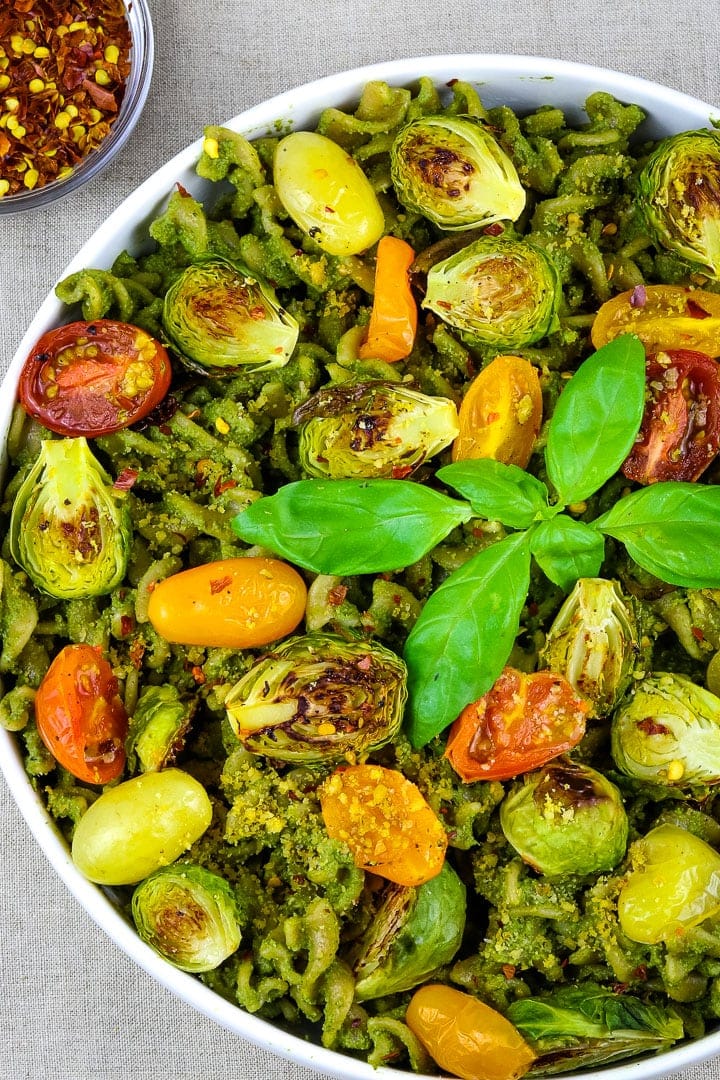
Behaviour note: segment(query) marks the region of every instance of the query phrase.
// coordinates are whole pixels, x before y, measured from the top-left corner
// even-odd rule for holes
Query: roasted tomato
[[[667,480],[696,481],[714,459],[720,447],[720,365],[712,358],[702,353],[683,350],[656,353],[647,363],[648,398],[640,431],[634,447],[622,467],[623,475],[644,485]]]
[[[118,692],[118,684],[111,667],[99,648],[84,644],[67,645],[55,658],[38,688],[35,700],[36,725],[44,743],[59,763],[83,783],[105,784],[118,778],[123,770],[125,762],[124,742],[127,734],[128,718]]]
[[[720,295],[702,290],[672,285],[641,285],[617,295],[602,305],[594,321],[591,333],[593,346],[597,349],[624,332],[638,335],[648,353],[675,348],[683,348],[700,351],[712,356],[720,356]]]
[[[455,770],[465,782],[480,780],[506,780],[540,767],[548,761],[575,746],[583,736],[590,704],[579,696],[563,676],[546,670],[527,674],[507,666],[489,692],[477,701],[467,706],[451,728],[445,755]]]
[[[542,417],[542,396],[538,373],[531,363],[522,357],[503,355],[497,357],[480,372],[470,385],[462,401],[459,412],[460,432],[453,445],[452,454],[453,461],[477,458],[491,458],[505,464],[526,468],[540,429]]]
[[[171,380],[171,366],[166,349],[143,330],[128,324],[107,320],[97,320],[92,322],[74,322],[50,331],[41,337],[28,357],[20,377],[19,390],[20,401],[27,412],[47,428],[61,435],[94,437],[115,432],[146,416],[166,396]]]

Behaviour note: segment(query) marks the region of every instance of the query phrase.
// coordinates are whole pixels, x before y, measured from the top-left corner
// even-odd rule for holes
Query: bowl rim
[[[384,1067],[376,1068],[349,1055],[301,1039],[227,1001],[196,978],[170,965],[143,942],[114,906],[108,894],[82,876],[75,867],[64,839],[28,779],[15,735],[0,728],[0,766],[17,806],[52,866],[89,915],[127,955],[165,988],[225,1029],[295,1063],[346,1080],[423,1080],[417,1074]],[[509,79],[514,82],[559,80],[609,92],[623,100],[654,108],[685,112],[703,127],[720,114],[720,109],[682,92],[639,77],[589,64],[537,56],[463,53],[420,56],[380,62],[325,76],[274,96],[239,113],[224,125],[253,138],[280,120],[316,116],[325,104],[345,105],[356,99],[363,84],[378,78],[395,85],[413,85],[423,74],[443,83],[449,78],[464,78],[479,86]],[[93,264],[96,251],[107,247],[106,236],[122,236],[116,251],[140,241],[142,226],[156,215],[175,184],[178,173],[193,167],[203,142],[200,137],[154,172],[117,207],[69,262],[62,277]],[[600,1069],[568,1074],[569,1080],[653,1080],[720,1054],[720,1028],[709,1034],[661,1054]],[[5,443],[20,370],[31,347],[43,331],[61,322],[63,308],[51,290],[24,333],[0,387],[0,473],[6,458]],[[581,105],[586,93],[579,87],[576,104]]]

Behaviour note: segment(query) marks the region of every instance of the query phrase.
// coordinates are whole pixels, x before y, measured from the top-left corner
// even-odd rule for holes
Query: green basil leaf
[[[455,719],[466,705],[480,697],[495,683],[507,660],[518,632],[520,617],[529,587],[530,553],[526,534],[518,533],[485,548],[452,574],[430,597],[407,640],[404,653],[409,673],[409,712],[408,735],[414,747],[423,746]]]
[[[473,517],[469,506],[414,482],[395,480],[318,480],[297,481],[281,488],[277,494],[259,500],[233,519],[232,528],[241,539],[264,546],[303,568],[320,573],[347,575],[395,570],[414,563],[448,535],[457,526]]]
[[[530,535],[531,553],[549,580],[568,592],[580,577],[597,577],[604,558],[604,537],[591,526],[561,514],[552,520],[542,522],[534,527]]]
[[[669,481],[654,484],[623,497],[606,513],[592,523],[593,527],[620,540],[636,563],[650,573],[669,583],[690,588],[720,588],[720,560],[718,556],[720,537],[720,486]]]
[[[548,508],[548,492],[546,486],[539,480],[519,467],[499,462],[492,459],[482,458],[456,462],[438,470],[437,475],[440,480],[455,489],[470,502],[473,510],[478,516],[491,520],[496,520],[515,529],[528,528],[540,513]]]
[[[588,358],[578,369],[559,396],[548,430],[545,458],[548,476],[558,494],[559,501],[565,505],[586,499],[595,492],[619,469],[633,445],[643,417],[646,385],[644,348],[636,336],[625,334],[616,338]]]

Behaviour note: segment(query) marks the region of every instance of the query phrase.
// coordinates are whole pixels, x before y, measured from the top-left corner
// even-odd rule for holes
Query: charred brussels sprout
[[[170,684],[149,686],[141,693],[130,723],[130,730],[126,746],[128,757],[134,770],[136,759],[142,772],[156,771],[171,763],[183,745],[196,703],[183,701],[177,689]]]
[[[697,130],[674,135],[662,141],[648,159],[638,179],[638,199],[652,236],[662,246],[702,268],[714,278],[720,277],[720,133],[708,130]]]
[[[493,346],[502,349],[515,349],[535,342],[558,327],[557,311],[561,296],[560,278],[554,264],[546,252],[529,241],[489,237],[480,238],[431,268],[428,274],[426,295],[423,305],[459,332],[469,344]]]
[[[501,220],[516,221],[525,207],[526,195],[511,160],[480,120],[467,116],[426,116],[413,121],[401,129],[391,148],[391,176],[398,198],[407,208],[418,211],[444,230],[453,231],[485,226]]]
[[[593,713],[601,716],[611,711],[627,689],[640,653],[640,632],[633,599],[624,596],[617,582],[598,578],[583,578],[578,581],[558,613],[549,631],[540,657],[542,665],[564,676],[578,692],[592,703]]]
[[[42,441],[38,458],[16,495],[11,514],[9,540],[11,554],[40,590],[60,599],[76,599],[107,594],[115,588],[125,575],[131,538],[131,526],[127,507],[123,499],[112,487],[110,478],[91,452],[84,437]]]
[[[177,864],[160,869],[147,878],[135,889],[132,899],[132,914],[139,936],[164,958],[182,970],[195,973],[210,971],[218,966],[238,949],[241,938],[235,898],[231,886],[221,877],[195,864]]]
[[[380,381],[324,389],[315,394],[296,411],[294,419],[300,426],[299,455],[304,469],[313,476],[335,479],[361,477],[378,478],[406,477],[423,462],[450,444],[459,432],[457,411],[453,402],[445,398],[428,396],[400,385]]]
[[[513,788],[501,805],[500,820],[504,836],[525,862],[547,877],[557,877],[567,874],[583,875],[611,869],[624,857],[628,836],[628,823],[621,796],[617,788],[601,774],[587,766],[565,759],[560,759],[527,776],[523,783]]]
[[[385,888],[371,924],[353,949],[349,958],[356,980],[355,997],[362,1001],[408,990],[432,976],[438,969],[452,960],[461,943],[466,919],[465,888],[454,870],[446,862],[439,875],[416,888],[390,883]]]
[[[612,725],[612,755],[619,769],[627,775],[636,779],[677,787],[720,783],[720,698],[683,675],[671,673],[655,673],[642,681],[631,691],[616,713]]]
[[[209,376],[226,376],[242,370],[252,372],[279,368],[287,363],[297,342],[298,324],[279,304],[272,288],[244,268],[221,259],[212,259],[186,268],[166,294],[163,313],[164,330],[186,366]]]
[[[406,696],[406,667],[396,654],[374,642],[348,641],[338,636],[318,632],[290,639],[259,660],[231,690],[225,702],[230,722],[237,736],[248,750],[283,761],[313,763],[332,762],[369,753],[387,743],[400,728]]]

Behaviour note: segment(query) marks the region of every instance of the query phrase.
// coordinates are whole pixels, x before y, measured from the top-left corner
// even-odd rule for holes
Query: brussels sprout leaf
[[[464,707],[484,694],[494,683],[504,667],[518,632],[520,617],[529,586],[530,554],[527,534],[518,533],[482,550],[451,575],[429,598],[406,643],[405,656],[409,674],[409,738],[415,747],[422,746],[455,720]]]
[[[538,516],[548,509],[548,494],[546,486],[539,480],[519,467],[502,463],[487,457],[456,462],[437,471],[437,477],[456,490],[469,501],[474,512],[485,519],[498,521],[513,528],[528,528]]]
[[[594,528],[623,542],[629,554],[641,567],[666,582],[690,588],[720,588],[720,567],[717,556],[720,527],[720,486],[693,484],[673,481],[650,485],[621,499],[606,513],[592,523]]]
[[[541,522],[532,530],[530,542],[532,555],[548,578],[554,583],[565,590],[569,590],[580,577],[597,577],[604,557],[604,538],[594,529],[565,515],[560,515],[551,520]]]
[[[396,570],[415,562],[447,536],[451,529],[473,517],[470,507],[416,483],[391,480],[346,480],[305,480],[286,485],[277,494],[259,500],[233,519],[232,528],[243,540],[264,546],[306,569],[321,573],[345,575]]]
[[[597,491],[620,467],[632,447],[643,417],[645,398],[645,350],[637,337],[626,334],[614,339],[591,356],[580,366],[561,394],[549,425],[545,455],[548,476],[557,491],[560,503],[567,504],[584,500]]]

